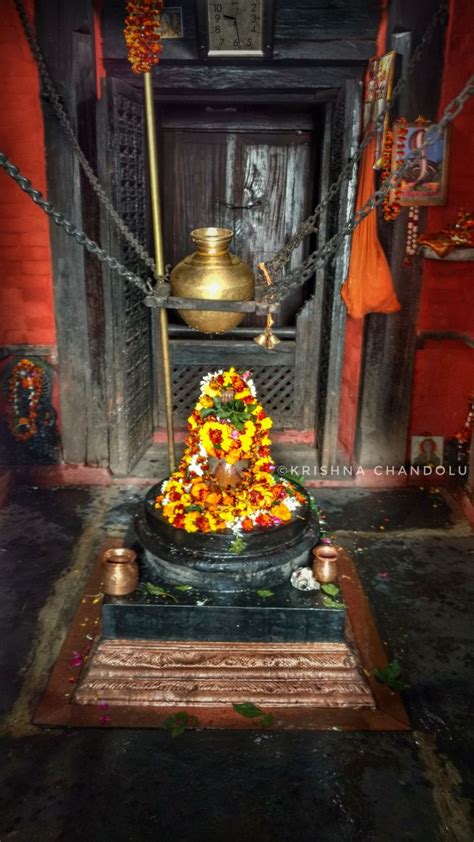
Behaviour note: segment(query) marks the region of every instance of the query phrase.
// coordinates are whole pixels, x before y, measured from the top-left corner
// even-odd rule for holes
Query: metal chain
[[[430,41],[438,26],[442,21],[447,13],[448,3],[443,0],[434,15],[422,38],[413,53],[406,70],[393,88],[392,95],[370,130],[367,132],[357,150],[348,160],[342,169],[338,177],[329,188],[325,196],[306,220],[299,227],[284,246],[269,260],[265,262],[266,269],[274,276],[290,260],[292,253],[300,244],[307,235],[316,232],[315,224],[320,215],[337,195],[344,181],[352,175],[353,168],[359,161],[363,152],[384,122],[386,116],[392,108],[397,97],[410,77],[423,54],[425,47]]]
[[[373,209],[382,202],[388,191],[399,183],[402,177],[415,160],[420,157],[425,147],[434,143],[446,126],[460,114],[469,98],[474,95],[474,74],[469,79],[458,95],[452,99],[445,109],[441,120],[430,128],[423,143],[410,156],[395,173],[391,174],[339,232],[309,257],[301,267],[285,276],[284,281],[267,288],[267,294],[260,299],[260,303],[266,306],[282,301],[291,289],[300,285],[314,273],[315,269],[326,264],[334,256],[342,242]],[[12,164],[4,153],[0,151],[0,166],[30,197],[38,205],[62,228],[81,245],[125,279],[137,286],[146,295],[153,289],[151,284],[129,270],[101,248],[45,199],[40,191],[34,188],[29,180],[21,174],[18,168]]]
[[[458,95],[451,100],[444,110],[443,115],[439,122],[429,127],[424,141],[417,150],[412,153],[399,168],[382,182],[379,189],[372,194],[362,208],[360,208],[341,230],[306,259],[302,266],[287,274],[282,281],[267,288],[267,292],[260,301],[265,305],[273,304],[284,299],[292,289],[297,287],[314,274],[315,270],[326,264],[335,254],[346,237],[373,211],[375,207],[381,204],[386,194],[395,186],[400,183],[403,176],[412,165],[414,161],[421,157],[422,152],[427,146],[431,145],[439,138],[445,127],[455,119],[463,109],[466,103],[474,93],[474,75],[472,75]]]
[[[93,190],[122,235],[136,253],[142,262],[151,269],[154,276],[160,282],[166,279],[158,274],[155,262],[115,209],[88,161],[77,139],[71,123],[66,113],[47,69],[43,55],[30,25],[25,9],[21,0],[14,0],[27,42],[36,61],[41,79],[57,117],[64,131],[70,142],[73,152],[84,172]]]
[[[19,170],[8,158],[4,153],[0,151],[0,166],[39,207],[60,227],[65,230],[67,234],[75,239],[77,243],[93,254],[102,262],[108,265],[110,269],[116,271],[121,277],[137,286],[143,293],[148,294],[153,290],[151,283],[145,281],[139,276],[129,270],[115,258],[110,255],[91,239],[80,229],[72,223],[48,201],[44,197],[40,190],[33,187],[29,179],[21,175]]]

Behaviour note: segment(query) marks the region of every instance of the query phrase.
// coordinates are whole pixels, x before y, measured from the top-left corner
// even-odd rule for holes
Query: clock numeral
[[[246,42],[247,49],[248,48],[254,49],[253,48],[253,43],[251,39],[249,37]]]
[[[237,39],[235,39],[233,43],[234,47],[239,47],[240,45],[240,41]]]
[[[257,3],[253,2],[251,5],[251,12],[256,12],[257,8]]]
[[[214,32],[216,33],[220,33],[221,31],[221,30],[220,26],[215,26]]]
[[[222,12],[222,4],[218,3],[214,3],[213,6],[215,12]]]
[[[222,38],[219,40],[218,49],[221,49],[224,43],[225,38]]]
[[[251,17],[251,21],[252,23],[256,23],[257,21],[257,16],[254,14],[252,14]]]
[[[221,16],[219,14],[215,14],[214,19],[216,23],[219,22]]]

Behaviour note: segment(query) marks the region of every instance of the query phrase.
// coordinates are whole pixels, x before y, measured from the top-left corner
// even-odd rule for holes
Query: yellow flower
[[[254,437],[256,430],[255,423],[249,420],[245,422],[244,427],[245,431],[245,435],[252,437]]]
[[[265,417],[260,423],[261,425],[261,429],[265,430],[269,430],[273,425],[272,421],[269,417]]]
[[[194,532],[198,531],[198,527],[196,525],[196,519],[200,516],[200,512],[194,511],[188,512],[185,516],[184,523],[184,527],[187,532]]]
[[[291,519],[291,512],[288,508],[283,502],[271,508],[271,514],[283,521],[287,521]]]

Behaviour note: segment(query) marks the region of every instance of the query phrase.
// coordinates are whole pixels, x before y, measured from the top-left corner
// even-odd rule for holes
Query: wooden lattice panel
[[[291,427],[295,422],[295,374],[293,366],[269,366],[253,366],[251,370],[257,390],[258,397],[268,414],[270,414],[276,428]],[[174,415],[176,423],[183,427],[197,400],[200,389],[200,382],[203,376],[208,373],[209,368],[201,366],[173,366],[171,371],[172,379],[173,405]]]

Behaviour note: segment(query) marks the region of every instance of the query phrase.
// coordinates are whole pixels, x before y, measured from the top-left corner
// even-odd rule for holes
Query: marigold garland
[[[127,15],[125,21],[124,35],[128,51],[128,56],[133,72],[138,73],[145,73],[150,71],[154,64],[159,62],[159,53],[163,50],[160,41],[160,15],[163,5],[163,0],[152,0],[152,2],[128,0],[126,5]]]
[[[390,176],[392,169],[393,134],[391,130],[387,130],[382,156],[382,169],[381,178],[383,183]],[[383,215],[385,221],[393,221],[397,216],[400,209],[400,205],[398,201],[391,202],[390,197],[390,191],[384,196],[383,203]],[[398,198],[399,188],[395,188],[395,193]]]
[[[188,532],[220,532],[229,530],[236,534],[279,525],[291,520],[294,511],[305,502],[305,497],[290,482],[274,477],[275,466],[270,453],[271,440],[267,434],[273,423],[257,400],[255,388],[249,372],[238,373],[233,367],[226,371],[219,371],[209,374],[202,380],[200,397],[188,421],[188,433],[185,452],[178,468],[163,484],[155,504],[169,523]],[[243,462],[247,465],[240,470],[241,482],[235,487],[220,488],[212,476],[209,459],[222,460],[231,465]],[[224,403],[223,396],[232,389],[232,398]]]
[[[44,373],[41,367],[24,358],[15,365],[10,375],[8,389],[8,400],[6,414],[8,427],[13,437],[19,441],[27,441],[38,433],[37,419],[38,409],[42,394],[44,382]]]

